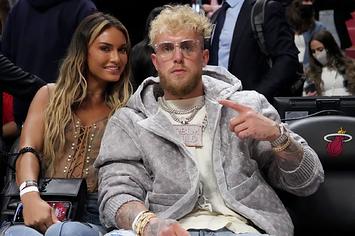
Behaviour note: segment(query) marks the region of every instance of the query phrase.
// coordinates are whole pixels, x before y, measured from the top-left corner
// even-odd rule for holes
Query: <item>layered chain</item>
[[[159,97],[158,102],[161,108],[165,111],[169,113],[173,120],[184,125],[187,124],[192,121],[195,116],[201,108],[205,105],[204,100],[199,104],[196,105],[191,108],[184,110],[173,108],[167,103],[163,97]],[[180,117],[177,115],[187,115],[185,114],[190,114],[189,116],[185,117]],[[206,117],[206,123],[207,121],[207,115]]]

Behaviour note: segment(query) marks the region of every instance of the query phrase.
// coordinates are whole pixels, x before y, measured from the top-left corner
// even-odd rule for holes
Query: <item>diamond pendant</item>
[[[180,123],[183,125],[187,125],[188,123],[187,119],[185,117]]]
[[[198,125],[189,124],[186,124],[182,125],[173,125],[173,126],[178,134],[179,134],[186,146],[191,147],[201,147],[203,146],[202,135],[203,135],[202,126]]]

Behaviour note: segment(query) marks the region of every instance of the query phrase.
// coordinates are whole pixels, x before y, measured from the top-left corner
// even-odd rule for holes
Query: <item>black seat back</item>
[[[322,163],[325,173],[325,180],[316,193],[307,197],[299,197],[284,193],[280,193],[281,199],[288,210],[293,220],[295,227],[295,235],[340,235],[343,233],[350,233],[351,235],[355,233],[355,205],[354,201],[355,197],[355,117],[339,116],[316,116],[292,122],[289,127],[295,132],[303,137],[308,143],[317,153]]]

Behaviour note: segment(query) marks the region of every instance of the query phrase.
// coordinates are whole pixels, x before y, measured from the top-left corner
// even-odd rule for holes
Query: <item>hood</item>
[[[50,8],[55,5],[56,5],[61,2],[68,1],[66,0],[28,0],[28,1],[32,7],[43,10],[46,9]]]
[[[205,96],[210,98],[214,100],[221,99],[225,99],[229,97],[233,93],[242,89],[241,81],[231,74],[228,70],[223,67],[215,66],[205,66],[203,69],[203,74],[202,79],[204,86]],[[127,107],[131,108],[148,116],[154,115],[157,111],[158,107],[157,102],[157,98],[163,95],[163,91],[159,84],[159,77],[149,77],[145,79],[132,96],[127,104]]]

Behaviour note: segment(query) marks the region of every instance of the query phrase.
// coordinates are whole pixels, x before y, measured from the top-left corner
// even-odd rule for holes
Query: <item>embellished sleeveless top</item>
[[[84,126],[76,115],[73,116],[73,121],[65,130],[65,138],[66,140],[63,152],[60,159],[55,164],[54,178],[85,178],[87,183],[88,192],[97,192],[98,186],[97,170],[92,166],[98,155],[102,138],[108,119],[107,118],[97,121],[89,126]],[[49,176],[47,172],[45,176]]]

